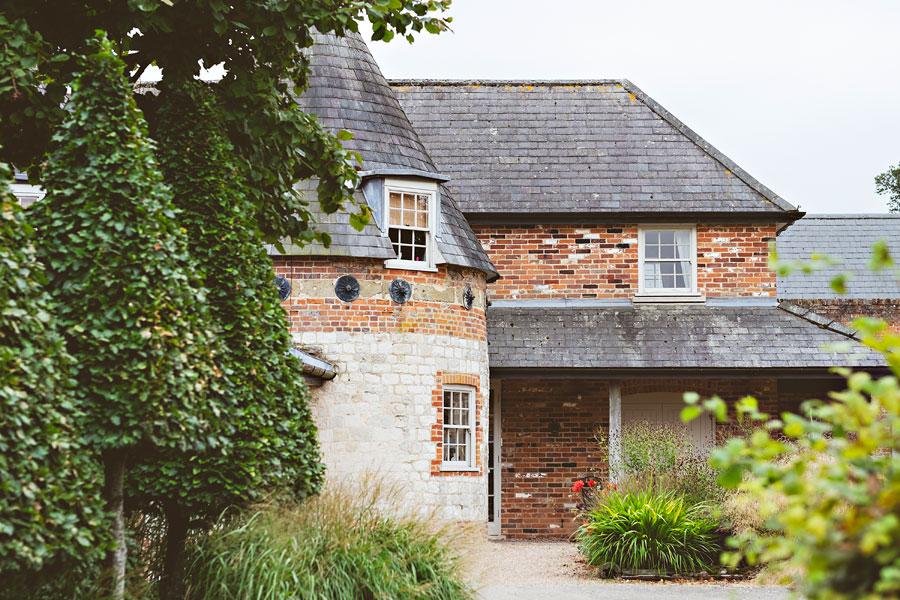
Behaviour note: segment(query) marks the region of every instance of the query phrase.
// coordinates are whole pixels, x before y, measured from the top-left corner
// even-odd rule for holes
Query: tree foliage
[[[104,499],[115,515],[112,532],[118,543],[113,562],[121,586],[124,563],[124,537],[121,506],[124,469],[127,458],[161,447],[186,449],[216,446],[220,443],[214,423],[224,413],[208,391],[220,378],[212,357],[216,349],[203,290],[187,251],[184,233],[175,223],[170,194],[157,167],[144,122],[135,104],[123,65],[104,36],[98,35],[92,53],[84,59],[82,72],[74,79],[68,115],[55,135],[44,181],[47,197],[28,210],[41,239],[37,254],[45,267],[55,315],[74,360],[75,401],[81,412],[79,422],[84,442],[104,463]]]
[[[315,118],[299,110],[295,98],[307,85],[309,64],[302,51],[313,43],[312,30],[341,34],[358,29],[358,20],[367,19],[373,24],[373,39],[386,41],[399,33],[411,41],[415,32],[425,30],[436,33],[447,28],[449,20],[430,14],[448,8],[450,0],[277,0],[262,2],[255,0],[125,0],[111,4],[104,0],[9,0],[4,6],[9,20],[22,19],[46,41],[46,60],[37,60],[35,78],[48,86],[45,94],[34,92],[0,100],[0,110],[21,124],[20,132],[0,131],[0,146],[14,136],[20,143],[7,156],[20,168],[41,163],[47,137],[31,133],[51,130],[58,120],[59,85],[70,82],[78,63],[72,56],[84,52],[85,42],[97,27],[106,30],[136,78],[150,63],[160,66],[168,83],[188,80],[198,73],[200,63],[210,66],[222,63],[228,74],[218,85],[223,117],[260,227],[271,241],[288,235],[298,242],[313,239],[306,202],[295,189],[296,182],[318,176],[318,198],[325,212],[335,212],[345,200],[351,201],[358,179],[353,155],[342,148],[336,137],[322,129]]]
[[[900,162],[897,165],[880,174],[875,177],[876,191],[879,194],[888,196],[888,205],[890,212],[900,212]]]
[[[163,91],[154,137],[159,141],[158,155],[167,181],[173,190],[177,222],[186,229],[189,249],[205,279],[210,314],[219,327],[222,347],[218,362],[228,378],[218,389],[221,405],[229,407],[236,428],[223,439],[226,455],[169,453],[134,469],[129,498],[138,505],[157,501],[165,510],[169,531],[167,574],[169,581],[180,581],[180,560],[187,528],[214,521],[226,507],[247,504],[269,490],[288,490],[300,498],[319,489],[323,475],[316,437],[316,429],[307,406],[308,393],[299,362],[287,353],[290,346],[289,327],[274,286],[272,265],[255,225],[252,209],[223,131],[220,111],[215,108],[212,93],[204,83],[191,81]],[[183,597],[183,592],[174,591],[171,597]]]
[[[847,390],[831,394],[831,401],[808,401],[801,406],[802,416],[786,412],[776,419],[759,412],[756,398],[743,398],[736,406],[738,419],[756,426],[750,437],[734,439],[712,453],[711,464],[721,470],[720,483],[745,493],[757,506],[764,523],[763,532],[746,532],[731,541],[738,551],[728,556],[733,565],[744,556],[752,562],[787,563],[800,593],[811,599],[900,598],[900,435],[900,335],[891,332],[883,320],[863,318],[853,322],[864,343],[882,354],[894,375],[881,377],[840,368],[836,371],[846,377]],[[702,401],[694,394],[685,396],[689,405],[681,416],[688,420],[706,410],[725,420],[728,407],[717,397]],[[883,243],[878,243],[870,265],[877,269],[894,265]]]
[[[33,232],[7,185],[12,173],[0,163],[0,578],[5,583],[0,589],[0,598],[22,598],[21,589],[53,579],[63,569],[99,556],[109,544],[101,529],[104,517],[100,500],[99,472],[79,441],[75,425],[79,415],[69,389],[71,362],[53,318],[54,309],[43,287],[44,277],[34,251]]]

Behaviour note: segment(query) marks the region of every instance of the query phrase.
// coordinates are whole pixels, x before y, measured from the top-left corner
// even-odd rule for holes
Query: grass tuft
[[[435,526],[432,519],[410,514],[395,494],[387,493],[379,482],[363,481],[358,489],[339,493],[332,489],[298,503],[267,503],[242,516],[224,518],[210,533],[195,541],[191,548],[187,576],[189,600],[283,600],[305,598],[344,600],[470,600],[474,595],[459,575],[458,560],[450,549],[454,535],[449,529]]]

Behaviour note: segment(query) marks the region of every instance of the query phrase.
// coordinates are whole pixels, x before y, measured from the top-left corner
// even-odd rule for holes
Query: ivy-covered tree
[[[43,183],[48,196],[28,210],[39,236],[38,256],[45,267],[55,317],[64,334],[67,348],[74,359],[75,401],[82,414],[79,419],[84,441],[103,464],[103,498],[112,517],[111,531],[117,546],[106,559],[115,581],[114,595],[121,597],[124,584],[125,555],[123,509],[123,482],[127,464],[161,448],[209,448],[220,444],[214,422],[229,414],[216,403],[218,395],[208,393],[220,377],[213,360],[215,347],[203,289],[188,255],[184,233],[175,222],[170,193],[159,172],[141,113],[137,110],[122,63],[104,36],[99,32],[73,83],[68,115],[55,135]]]
[[[7,186],[12,174],[6,165],[0,163],[0,582],[0,598],[22,598],[25,587],[37,588],[74,564],[94,560],[109,546],[101,526],[104,520],[98,468],[85,452],[75,427],[79,414],[71,394],[71,362],[53,317],[54,309],[42,285],[46,282],[33,250],[33,232]]]
[[[414,32],[425,30],[436,33],[447,28],[450,21],[431,14],[448,8],[451,0],[310,0],[306,1],[210,0],[126,0],[111,3],[106,0],[6,0],[3,8],[11,22],[21,18],[48,43],[48,49],[34,67],[46,93],[0,93],[0,111],[21,123],[21,129],[0,131],[0,146],[12,139],[18,141],[1,155],[21,169],[31,164],[34,174],[46,151],[46,134],[57,122],[64,84],[70,82],[77,63],[74,56],[84,52],[84,44],[96,28],[105,29],[136,79],[151,64],[159,65],[168,84],[189,80],[199,72],[200,64],[210,66],[222,63],[228,75],[219,83],[223,119],[259,225],[270,241],[290,235],[297,242],[313,239],[306,204],[295,189],[296,181],[319,177],[318,198],[325,212],[335,212],[351,196],[358,181],[352,157],[332,134],[324,131],[314,118],[298,109],[295,98],[307,85],[309,65],[302,51],[313,43],[312,30],[340,35],[358,29],[358,22],[368,18],[374,29],[373,39],[387,41],[397,33],[412,41]]]
[[[890,212],[900,212],[900,162],[897,165],[880,174],[875,177],[876,191],[879,194],[888,196],[888,207]]]
[[[194,81],[164,87],[153,136],[159,143],[157,152],[166,180],[172,188],[178,223],[186,230],[189,248],[205,278],[210,315],[218,323],[222,345],[219,363],[229,378],[218,390],[221,404],[233,412],[234,431],[224,439],[227,455],[190,454],[174,451],[132,470],[128,497],[139,506],[154,502],[163,509],[168,526],[161,599],[183,599],[184,544],[189,530],[211,523],[228,507],[244,505],[270,490],[287,491],[301,497],[319,490],[323,475],[314,424],[307,406],[308,392],[298,360],[288,354],[290,343],[288,323],[273,283],[272,263],[265,250],[241,176],[224,133],[220,111],[214,107],[213,94],[206,84]]]

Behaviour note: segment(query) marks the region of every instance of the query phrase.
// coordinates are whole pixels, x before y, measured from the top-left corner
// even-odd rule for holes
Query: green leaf
[[[687,423],[695,419],[700,416],[703,412],[702,408],[698,406],[688,406],[681,410],[681,418],[682,422]]]

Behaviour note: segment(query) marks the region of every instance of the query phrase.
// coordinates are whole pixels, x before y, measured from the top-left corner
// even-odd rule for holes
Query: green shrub
[[[711,570],[717,562],[717,557],[720,550],[715,522],[704,516],[706,507],[702,504],[686,505],[683,497],[673,492],[657,493],[647,490],[631,493],[612,492],[598,497],[594,504],[584,516],[584,521],[575,534],[579,549],[589,564],[615,571],[635,571],[652,570],[659,574],[686,574]]]
[[[711,514],[718,512],[721,505],[727,498],[725,491],[717,482],[718,472],[709,466],[705,449],[695,447],[685,427],[679,424],[661,424],[639,421],[623,424],[621,435],[622,459],[618,485],[620,490],[633,492],[650,491],[657,493],[673,492],[683,496],[686,504],[705,504]],[[598,433],[597,440],[603,452],[607,452],[606,439]]]
[[[223,520],[209,533],[196,540],[190,549],[186,578],[189,600],[235,600],[240,599],[275,600],[303,598],[328,599],[413,599],[453,600],[473,598],[472,592],[461,580],[457,570],[457,560],[446,544],[447,530],[432,529],[427,520],[399,511],[399,505],[383,495],[377,485],[363,487],[339,494],[331,490],[301,502],[264,506],[231,520]]]

